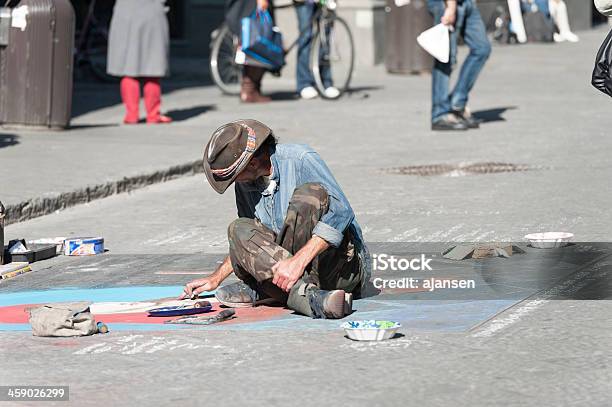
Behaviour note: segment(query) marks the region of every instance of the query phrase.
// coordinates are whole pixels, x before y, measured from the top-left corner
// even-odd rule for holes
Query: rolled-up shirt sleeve
[[[307,152],[304,156],[301,162],[301,170],[299,173],[298,186],[307,183],[317,183],[322,185],[328,193],[329,201],[329,207],[327,213],[324,214],[313,230],[313,235],[316,235],[328,242],[332,246],[336,247],[340,246],[346,229],[351,223],[355,217],[354,212],[336,180],[325,163],[317,153],[313,152]]]

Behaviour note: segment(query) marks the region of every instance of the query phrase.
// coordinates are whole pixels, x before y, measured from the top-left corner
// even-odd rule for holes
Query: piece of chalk
[[[193,307],[196,308],[200,308],[209,307],[211,305],[209,301],[201,301],[194,303]]]

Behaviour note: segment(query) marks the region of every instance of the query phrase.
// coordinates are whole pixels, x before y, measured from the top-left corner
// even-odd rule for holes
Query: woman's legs
[[[144,100],[147,113],[147,123],[168,123],[172,121],[169,117],[160,114],[161,100],[161,93],[160,78],[155,78],[149,77],[147,78],[143,78],[144,82],[143,92],[144,94]]]
[[[134,124],[138,123],[139,119],[140,86],[139,80],[137,78],[125,76],[121,79],[120,86],[121,98],[126,109],[126,113],[124,119],[124,124]]]

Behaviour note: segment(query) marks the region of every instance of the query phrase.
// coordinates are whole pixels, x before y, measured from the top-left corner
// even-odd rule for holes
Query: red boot
[[[122,100],[126,109],[126,113],[124,119],[124,124],[137,124],[139,120],[140,85],[139,80],[136,78],[126,76],[121,79],[120,86]]]
[[[172,122],[171,117],[160,115],[161,97],[161,87],[159,78],[145,78],[144,82],[144,99],[147,112],[147,123],[152,124],[163,124]]]

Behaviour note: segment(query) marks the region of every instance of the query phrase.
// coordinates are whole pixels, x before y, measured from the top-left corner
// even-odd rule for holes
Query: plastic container
[[[104,252],[104,239],[101,237],[80,237],[76,238],[69,238],[64,241],[64,254],[68,256],[85,256],[101,254]]]
[[[568,245],[570,241],[574,236],[572,233],[564,232],[546,232],[542,233],[535,233],[529,234],[524,236],[525,239],[529,240],[532,247],[546,249],[563,247]]]
[[[379,341],[389,339],[393,337],[401,326],[401,324],[392,321],[380,320],[362,320],[358,321],[350,321],[346,322],[341,325],[348,337],[353,340],[360,341]]]

